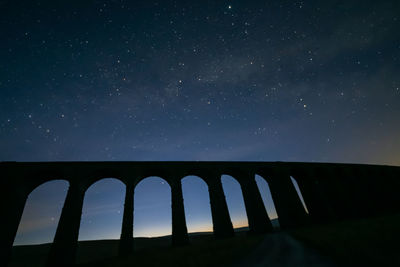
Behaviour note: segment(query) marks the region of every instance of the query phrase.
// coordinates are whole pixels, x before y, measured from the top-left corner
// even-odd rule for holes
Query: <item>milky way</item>
[[[400,5],[397,1],[263,1],[114,1],[1,1],[0,84],[0,161],[126,160],[234,160],[344,162],[400,165],[400,34]]]

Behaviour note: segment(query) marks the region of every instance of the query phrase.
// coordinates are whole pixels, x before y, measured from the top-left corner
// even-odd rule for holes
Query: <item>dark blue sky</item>
[[[0,160],[33,161],[95,160],[228,160],[350,162],[400,165],[400,73],[399,1],[225,1],[0,1],[0,25],[1,31],[0,54]],[[120,206],[107,204],[107,194],[93,195],[92,207],[101,204],[117,212]],[[46,197],[43,192],[42,203],[59,197],[62,203],[61,193]],[[67,185],[47,185],[64,192]],[[116,182],[112,184],[116,191],[125,189]],[[121,194],[110,195],[113,204]],[[143,185],[143,190],[156,188],[149,185]],[[204,214],[204,226],[209,218]],[[188,183],[188,189],[196,187]]]

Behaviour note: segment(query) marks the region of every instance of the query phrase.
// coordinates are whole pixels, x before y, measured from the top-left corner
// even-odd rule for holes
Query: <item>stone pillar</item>
[[[318,172],[317,174],[320,178],[318,187],[323,191],[323,194],[328,205],[331,209],[334,217],[337,220],[345,219],[351,217],[353,212],[351,194],[352,191],[344,176],[342,174],[340,170],[340,165],[334,164],[329,164],[326,166],[318,167]]]
[[[311,168],[305,168],[301,170],[301,174],[299,173],[295,175],[297,182],[302,193],[303,198],[307,206],[312,223],[320,223],[332,221],[334,214],[332,208],[329,203],[328,197],[326,190],[321,182],[324,177],[318,177],[315,170]]]
[[[134,240],[133,237],[133,221],[134,199],[134,185],[131,181],[126,184],[126,191],[123,216],[121,233],[119,247],[119,256],[125,256],[131,254],[133,251]]]
[[[254,174],[249,175],[240,176],[239,180],[241,187],[248,220],[249,228],[249,233],[264,233],[272,231],[272,225],[267,213],[257,185],[256,183]]]
[[[305,225],[307,221],[306,213],[304,208],[293,184],[290,178],[290,173],[286,170],[281,168],[272,170],[270,174],[263,174],[262,176],[267,179],[269,186],[276,210],[278,216],[279,222],[281,229],[285,229]]]
[[[350,194],[352,198],[351,205],[353,208],[352,216],[358,218],[368,217],[377,214],[377,209],[374,207],[378,204],[374,196],[376,196],[376,192],[380,190],[372,183],[373,179],[361,168],[357,165],[352,165],[345,168],[345,175],[347,179],[348,186],[351,190]]]
[[[363,166],[361,165],[356,168],[357,180],[355,181],[356,185],[353,194],[356,198],[354,202],[358,205],[354,207],[360,217],[367,217],[388,214],[398,211],[399,207],[399,197],[398,191],[399,187],[398,184],[394,183],[390,171],[389,173],[391,167],[373,166]]]
[[[220,176],[215,176],[211,177],[207,177],[210,179],[207,179],[209,193],[211,210],[212,214],[213,228],[214,235],[219,238],[230,237],[234,235],[233,226],[230,217],[222,185]]]
[[[188,236],[185,215],[184,204],[181,181],[180,179],[171,179],[172,181],[170,182],[171,188],[172,223],[172,245],[177,246],[183,245],[188,243]]]
[[[1,248],[0,246],[2,256],[1,263],[5,263],[6,267],[10,259],[13,245],[14,241],[19,225],[21,219],[28,194],[22,187],[24,186],[21,184],[19,189],[17,185],[13,185],[14,189],[9,187],[5,187],[1,188],[1,211],[3,215],[1,221],[0,233],[1,235]]]
[[[77,182],[71,182],[68,191],[56,232],[53,244],[52,244],[46,266],[51,267],[69,267],[75,265],[76,254],[81,216],[84,197],[84,191]]]
[[[400,210],[400,196],[399,192],[400,184],[400,176],[398,172],[400,168],[391,166],[387,166],[383,167],[375,167],[377,174],[375,177],[371,177],[371,183],[373,183],[375,188],[379,189],[374,195],[372,199],[377,203],[377,209],[379,213],[386,214],[398,213]]]
[[[330,187],[335,190],[331,195],[334,197],[336,195],[335,201],[336,207],[336,212],[340,219],[350,219],[363,217],[364,209],[364,205],[362,201],[363,195],[361,188],[362,184],[360,184],[362,179],[357,179],[352,165],[341,164],[335,166],[331,172],[334,176],[330,178]]]
[[[326,191],[331,197],[335,213],[338,219],[346,219],[362,218],[390,213],[390,206],[399,203],[395,200],[395,196],[398,196],[395,184],[388,185],[389,180],[382,171],[389,167],[365,165],[357,165],[337,164],[330,168],[327,177]]]

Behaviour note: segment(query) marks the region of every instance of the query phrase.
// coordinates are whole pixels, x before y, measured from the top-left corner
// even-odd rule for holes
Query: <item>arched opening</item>
[[[122,219],[125,193],[126,189],[124,184],[119,180],[112,178],[106,178],[95,183],[90,186],[85,193],[80,226],[79,236],[78,240],[91,240],[114,239],[119,239],[121,231]]]
[[[168,183],[163,179],[159,177],[149,177],[136,184],[134,196],[134,237],[154,237],[171,235],[172,231],[171,206],[171,189]],[[136,248],[138,243],[135,243]]]
[[[230,216],[232,222],[233,228],[248,228],[248,221],[242,192],[240,184],[232,176],[226,175],[222,175],[221,180],[226,200]]]
[[[272,197],[269,187],[268,182],[262,177],[256,174],[255,179],[260,193],[269,218],[270,218],[272,225],[275,228],[279,228],[279,220]]]
[[[29,265],[44,266],[50,249],[50,244],[46,244],[32,247],[29,251],[22,245],[30,245],[48,243],[52,243],[55,235],[69,186],[68,182],[64,180],[53,180],[40,185],[31,192],[27,199],[14,241],[10,265],[15,266],[25,266],[29,259]]]
[[[117,255],[118,241],[121,233],[122,219],[126,186],[120,180],[113,178],[106,178],[98,181],[90,186],[85,193],[82,211],[78,240],[86,242],[80,242],[77,253],[77,262],[82,263],[97,259],[105,258]],[[106,241],[88,241],[86,240],[108,240]]]
[[[292,177],[290,177],[293,184],[300,199],[304,209],[307,214],[309,213],[303,198],[299,187],[296,180],[291,176]]]
[[[54,237],[68,189],[69,183],[64,180],[53,180],[40,185],[30,193],[26,202],[24,209],[14,242],[13,246],[22,245],[29,245],[34,244],[49,243],[53,242]]]
[[[207,184],[200,178],[196,176],[188,176],[182,179],[182,186],[184,202],[185,215],[186,219],[187,229],[189,233],[198,232],[213,232],[213,227],[211,213],[210,203]]]

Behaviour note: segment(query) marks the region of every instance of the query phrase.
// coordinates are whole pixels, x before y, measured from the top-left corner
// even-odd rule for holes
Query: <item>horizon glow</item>
[[[79,240],[90,240],[119,239],[122,224],[123,208],[125,193],[125,184],[114,178],[104,178],[90,186],[85,194],[80,227]],[[15,240],[14,245],[22,245],[52,243],[68,188],[68,182],[59,180],[44,183],[38,187],[29,195]],[[171,235],[171,209],[170,188],[167,182],[159,177],[147,177],[135,187],[134,204],[134,237],[154,237]],[[203,180],[196,176],[188,176],[182,179],[182,185],[186,220],[189,233],[200,232],[212,232],[212,221],[207,186]],[[239,184],[233,177],[224,174],[221,179],[225,193],[229,211],[234,228],[239,228],[248,226],[245,208]],[[271,219],[277,219],[276,213],[267,182],[257,174],[256,180],[267,211]]]

